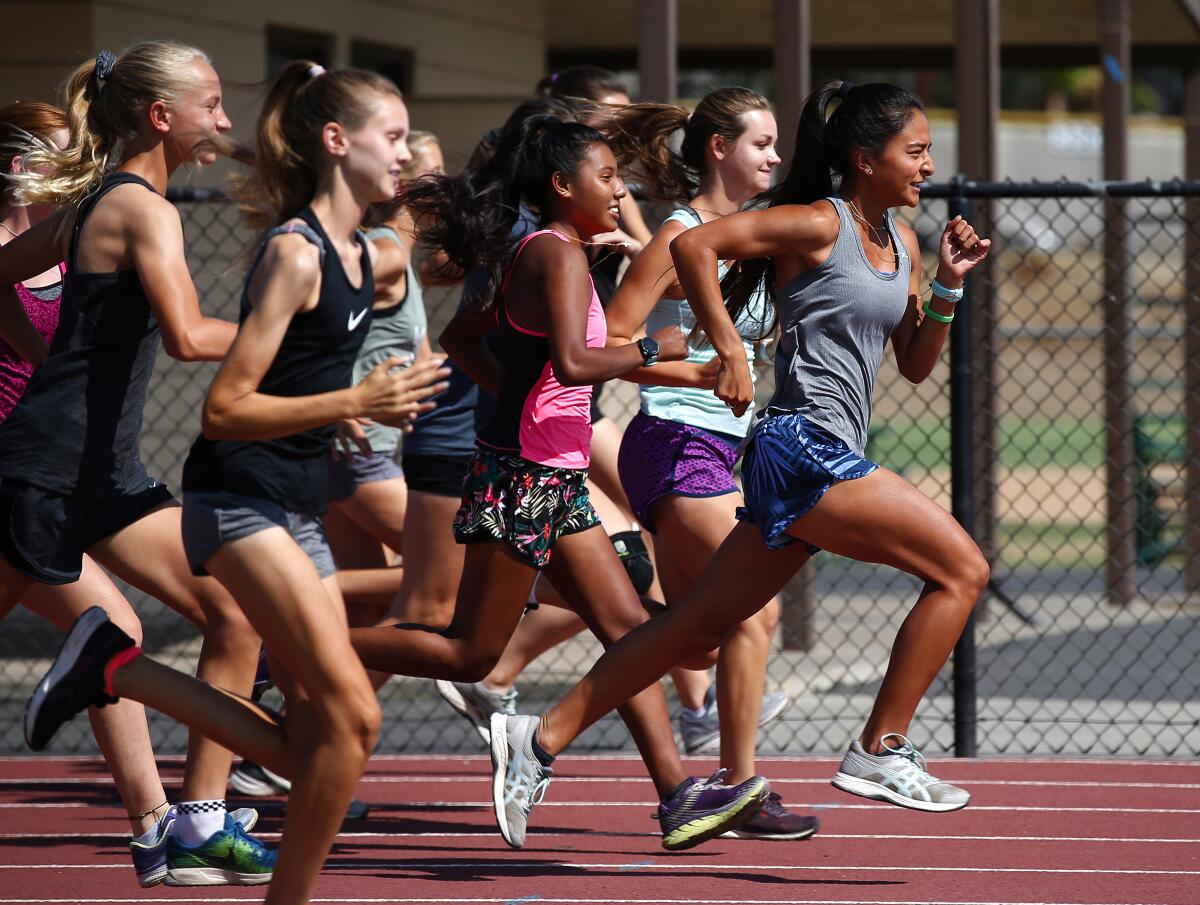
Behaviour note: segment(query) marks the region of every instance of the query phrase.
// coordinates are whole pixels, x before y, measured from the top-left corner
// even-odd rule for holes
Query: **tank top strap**
[[[541,229],[524,236],[517,245],[508,263],[500,289],[500,295],[501,303],[507,290],[517,259],[528,243],[533,239],[542,235],[550,234],[569,244],[570,240],[558,231],[549,229]]]
[[[697,212],[690,205],[682,204],[668,216],[664,222],[671,221],[678,222],[689,228],[703,225],[703,221]]]
[[[832,195],[826,198],[833,206],[839,217],[839,220],[843,233],[848,225],[853,226],[854,222],[849,210],[848,204],[840,196]]]
[[[266,252],[269,241],[279,235],[293,234],[300,235],[317,248],[319,257],[319,264],[323,267],[325,256],[325,243],[322,237],[311,227],[303,222],[291,222],[273,228],[266,233],[254,257],[251,265],[247,272],[246,285],[249,285],[249,278],[256,270]]]
[[[148,181],[137,175],[122,171],[118,171],[108,175],[97,188],[79,204],[75,217],[65,270],[77,271],[76,260],[78,242],[82,226],[100,200],[107,194],[118,186],[126,184],[138,184],[157,195],[157,190]]]
[[[378,226],[365,231],[366,238],[371,241],[382,239],[389,240],[402,247],[404,244],[398,232],[393,228],[389,226]]]

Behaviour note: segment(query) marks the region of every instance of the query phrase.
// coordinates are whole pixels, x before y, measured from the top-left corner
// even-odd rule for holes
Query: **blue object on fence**
[[[1103,58],[1103,64],[1110,77],[1119,84],[1125,82],[1125,76],[1120,64],[1116,58],[1110,54],[1106,54]]]

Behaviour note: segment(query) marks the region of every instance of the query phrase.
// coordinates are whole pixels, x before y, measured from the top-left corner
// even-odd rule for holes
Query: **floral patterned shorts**
[[[490,450],[477,449],[464,482],[462,501],[453,524],[457,543],[504,542],[523,560],[540,571],[549,563],[552,549],[559,537],[588,529],[600,524],[586,491],[586,470],[551,467]]]

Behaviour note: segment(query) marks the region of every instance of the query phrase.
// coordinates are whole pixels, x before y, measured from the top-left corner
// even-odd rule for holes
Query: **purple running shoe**
[[[661,825],[663,848],[670,850],[687,849],[742,825],[759,813],[770,792],[770,785],[766,779],[756,775],[735,786],[726,785],[720,781],[728,771],[720,768],[707,780],[691,778],[680,786],[659,808],[655,814]]]

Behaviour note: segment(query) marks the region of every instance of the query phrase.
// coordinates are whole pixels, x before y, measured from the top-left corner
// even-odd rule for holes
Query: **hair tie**
[[[551,75],[550,80],[552,83],[556,83],[558,79],[559,75],[556,71]]]
[[[327,70],[321,64],[314,64],[309,68],[308,73],[310,79],[314,79],[325,74]]]
[[[837,90],[836,95],[839,98],[844,100],[857,86],[853,81],[847,80],[843,80]]]
[[[101,88],[105,82],[111,75],[117,61],[116,55],[107,50],[102,50],[97,54],[95,68],[95,75]]]

